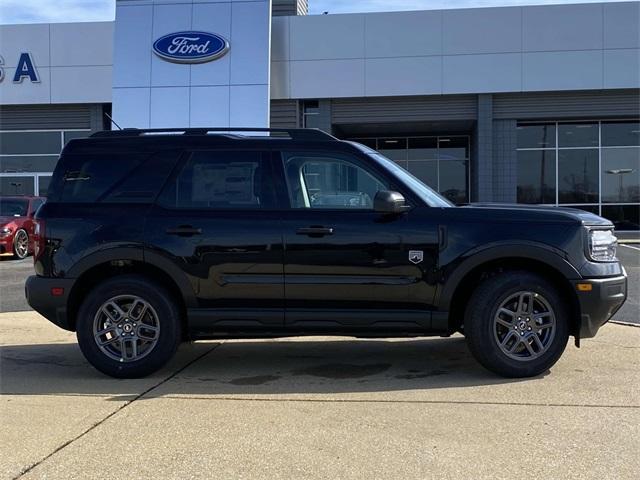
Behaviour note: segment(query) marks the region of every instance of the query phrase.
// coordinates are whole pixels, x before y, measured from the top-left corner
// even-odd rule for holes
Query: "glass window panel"
[[[285,169],[292,208],[331,209],[372,209],[375,196],[378,191],[388,189],[387,183],[379,179],[350,159],[338,157],[326,157],[289,154],[285,161]]]
[[[438,187],[438,168],[437,161],[410,161],[408,164],[408,171],[411,173],[424,183],[437,191]]]
[[[64,143],[65,145],[69,142],[67,141],[78,138],[86,138],[92,133],[89,131],[65,131],[64,134]]]
[[[438,144],[437,137],[421,137],[417,138],[408,138],[408,160],[423,160],[438,159]]]
[[[39,190],[38,195],[41,196],[46,197],[51,180],[51,176],[40,176],[38,177],[39,183]]]
[[[602,148],[602,202],[615,203],[640,202],[640,147],[630,147],[626,148]]]
[[[469,136],[459,136],[457,137],[439,137],[438,140],[439,149],[438,158],[441,160],[463,160],[469,158]]]
[[[636,121],[634,122],[603,122],[601,128],[601,137],[603,146],[640,146],[640,122]]]
[[[59,154],[61,150],[61,134],[59,131],[55,132],[6,132],[0,132],[0,154]]]
[[[603,205],[602,210],[602,216],[612,221],[617,230],[640,230],[640,205]]]
[[[319,101],[315,100],[316,101],[310,100],[308,101],[304,101],[304,113],[319,113]]]
[[[517,179],[517,201],[520,203],[535,204],[544,203],[555,203],[555,151],[543,150],[537,151],[517,151],[518,168]]]
[[[559,203],[596,203],[599,201],[598,196],[598,184],[599,180],[598,169],[598,149],[580,149],[578,150],[561,150],[558,154],[558,195]]]
[[[467,188],[468,182],[467,173],[468,175],[467,161],[449,161],[445,162],[439,162],[439,192],[453,203],[460,204],[468,202],[468,195]]]
[[[407,168],[406,162],[408,157],[407,146],[407,138],[379,138],[377,144],[377,150],[388,158],[393,160],[400,164],[403,168]]]
[[[599,206],[597,205],[562,205],[562,207],[566,207],[579,209],[582,210],[599,215]]]
[[[597,147],[599,144],[599,131],[597,123],[576,123],[574,124],[559,124],[558,131],[558,141],[559,147]]]
[[[53,172],[57,163],[59,156],[57,153],[56,155],[42,156],[4,156],[0,157],[0,172],[4,173],[27,172]]]
[[[517,148],[555,148],[556,142],[556,129],[555,124],[533,124],[531,125],[519,125],[517,128]]]
[[[319,128],[320,124],[320,118],[318,114],[307,114],[305,113],[303,117],[304,121],[304,127],[307,128]]]
[[[24,199],[8,198],[0,198],[0,217],[4,217],[25,216],[28,214],[28,210],[29,204],[28,199]]]
[[[193,153],[175,180],[171,181],[160,196],[160,203],[167,206],[190,209],[262,209],[275,207],[275,193],[272,181],[268,174],[261,152],[240,151],[226,152],[217,151],[211,152],[201,151]]]
[[[375,138],[356,138],[351,140],[361,144],[373,149],[376,149],[377,143]]]
[[[27,177],[22,177],[4,176],[0,178],[0,195],[33,195],[34,193],[35,180],[33,176]]]

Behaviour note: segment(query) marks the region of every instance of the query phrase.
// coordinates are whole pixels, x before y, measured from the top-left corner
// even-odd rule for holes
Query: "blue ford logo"
[[[154,42],[153,47],[154,53],[164,60],[177,63],[202,63],[214,60],[223,56],[229,49],[229,44],[226,39],[216,34],[196,31],[183,31],[162,36]]]

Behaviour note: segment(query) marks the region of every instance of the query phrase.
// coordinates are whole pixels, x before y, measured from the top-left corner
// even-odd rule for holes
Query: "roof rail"
[[[280,138],[286,134],[291,140],[324,141],[334,141],[338,139],[320,129],[302,128],[255,128],[241,127],[237,128],[231,127],[213,128],[165,128],[149,129],[127,128],[120,130],[108,130],[96,132],[90,136],[94,138],[129,137],[140,137],[148,135],[174,135],[197,136],[213,135],[247,137],[252,135],[241,135],[244,133],[269,133],[276,137]],[[258,138],[264,138],[264,136],[255,136]],[[238,133],[240,135],[232,135]]]

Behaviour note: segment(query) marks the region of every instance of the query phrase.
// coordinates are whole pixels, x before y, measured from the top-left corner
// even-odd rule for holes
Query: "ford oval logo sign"
[[[205,32],[195,31],[183,31],[162,36],[154,42],[153,47],[154,53],[164,60],[177,63],[202,63],[214,60],[223,56],[229,49],[229,42],[219,35]]]

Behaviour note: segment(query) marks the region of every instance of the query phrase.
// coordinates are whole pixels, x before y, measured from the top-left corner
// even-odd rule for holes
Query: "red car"
[[[33,252],[34,247],[33,236],[35,224],[33,218],[38,208],[45,202],[45,198],[41,197],[21,196],[0,196],[0,254],[7,253],[13,253],[17,258],[22,259],[26,257]]]

